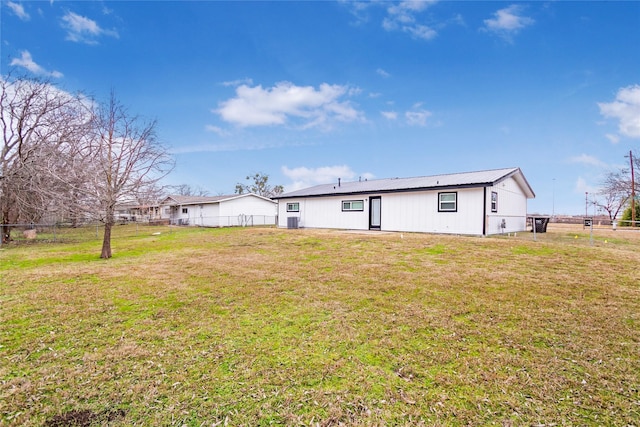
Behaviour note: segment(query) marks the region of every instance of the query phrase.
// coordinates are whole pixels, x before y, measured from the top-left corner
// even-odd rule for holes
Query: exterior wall
[[[527,200],[526,196],[513,178],[509,178],[494,186],[487,188],[487,205],[486,209],[487,215],[487,234],[496,234],[522,231],[526,230]],[[498,196],[497,203],[497,212],[492,212],[491,207],[491,192],[496,192]],[[504,219],[504,229],[501,225]]]
[[[278,226],[287,228],[287,217],[299,217],[299,227],[318,228],[356,229],[366,230],[369,226],[369,214],[368,197],[360,196],[341,196],[337,197],[330,197],[291,199],[281,200],[278,206]],[[342,212],[342,200],[364,200],[364,211],[356,211]],[[287,212],[286,207],[288,203],[299,203],[299,212]]]
[[[189,225],[194,226],[204,226],[215,227],[219,225],[219,212],[220,208],[219,203],[211,203],[207,204],[193,205],[182,206],[188,209]]]
[[[396,231],[476,235],[482,235],[486,219],[486,234],[495,234],[525,230],[527,199],[515,181],[510,178],[493,187],[486,188],[486,208],[482,207],[485,202],[485,187],[433,191],[385,193],[381,195],[381,231]],[[280,199],[278,207],[278,227],[287,228],[289,217],[299,217],[298,227],[362,230],[369,230],[369,198],[376,194],[356,196],[334,196],[292,199]],[[439,192],[457,192],[457,212],[438,212],[438,196]],[[342,202],[349,200],[364,200],[364,211],[342,212]],[[497,212],[491,212],[491,191],[498,193]],[[287,203],[299,203],[299,212],[286,212]],[[504,219],[505,228],[500,227]]]
[[[455,234],[471,234],[482,235],[483,210],[483,195],[482,188],[474,188],[466,189],[420,192],[395,193],[382,196],[382,230],[397,231]],[[457,192],[457,212],[438,212],[438,192]]]
[[[220,216],[256,215],[274,217],[276,214],[276,203],[271,201],[252,196],[248,196],[226,201],[220,203]]]
[[[458,212],[438,212],[438,191],[393,193],[381,194],[381,230],[388,231],[424,232],[462,234],[482,234],[482,218],[483,189],[460,189],[448,191],[457,191]],[[369,197],[377,195],[365,196],[338,196],[281,200],[279,204],[278,227],[287,228],[287,217],[299,217],[299,227],[369,230]],[[364,200],[364,211],[342,212],[342,202],[348,200]],[[299,203],[300,212],[286,212],[287,203]]]
[[[224,200],[213,203],[207,203],[196,205],[184,205],[178,208],[180,213],[184,207],[188,209],[188,214],[182,214],[179,218],[188,218],[188,225],[197,226],[213,227],[275,224],[276,204],[271,201],[252,196],[246,196],[228,200]]]

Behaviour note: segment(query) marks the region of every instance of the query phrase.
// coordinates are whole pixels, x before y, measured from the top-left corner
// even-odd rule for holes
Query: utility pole
[[[631,209],[631,226],[634,227],[635,225],[636,214],[635,209],[636,205],[635,196],[635,187],[634,166],[632,152],[632,150],[630,150],[629,154],[631,170],[631,202],[632,200]]]

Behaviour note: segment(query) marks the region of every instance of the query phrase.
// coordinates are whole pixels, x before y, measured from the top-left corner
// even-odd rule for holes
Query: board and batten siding
[[[385,194],[382,198],[382,230],[395,231],[439,233],[452,234],[482,234],[482,207],[484,198],[481,188],[413,192]],[[438,212],[438,194],[442,192],[457,192],[457,210],[453,212]]]
[[[422,191],[342,196],[329,196],[309,198],[296,198],[281,200],[278,206],[278,227],[287,228],[287,217],[299,217],[298,227],[361,230],[369,230],[369,197],[381,196],[381,231],[416,232],[475,235],[508,233],[526,230],[526,211],[527,197],[513,178],[507,178],[495,186]],[[442,192],[457,192],[457,210],[453,212],[438,212],[438,195]],[[342,211],[342,201],[362,200],[364,204],[363,211]],[[299,212],[286,212],[287,204],[299,203]],[[492,211],[491,192],[497,193],[497,212]]]
[[[487,187],[487,204],[486,208],[487,216],[487,234],[495,234],[515,232],[521,231],[526,229],[526,216],[527,198],[518,184],[512,176],[491,187]],[[497,203],[497,212],[492,212],[491,205],[491,192],[496,192],[498,196]],[[501,227],[504,219],[505,228]]]
[[[286,228],[289,217],[299,217],[299,227],[318,228],[336,228],[341,229],[364,230],[368,230],[368,218],[369,212],[368,197],[360,196],[329,196],[325,197],[292,199],[281,200],[278,206],[278,226]],[[349,200],[364,200],[364,207],[363,211],[356,211],[342,212],[342,201]],[[299,212],[286,212],[287,205],[293,203],[299,203]]]
[[[482,212],[483,196],[482,189],[466,189],[448,190],[444,192],[458,192],[458,210],[454,212],[438,212],[438,191],[429,191],[390,193],[380,194],[381,200],[381,231],[396,231],[465,234],[482,234],[483,218],[477,212]],[[288,217],[299,217],[299,227],[369,230],[369,198],[379,196],[372,194],[364,196],[333,196],[280,200],[278,226],[286,229]],[[362,200],[364,204],[364,211],[342,211],[342,201]],[[286,212],[286,206],[292,203],[299,203],[299,212]]]

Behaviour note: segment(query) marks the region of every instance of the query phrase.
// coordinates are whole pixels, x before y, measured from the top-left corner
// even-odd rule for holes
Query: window
[[[293,203],[287,203],[286,208],[287,212],[299,212],[299,203],[297,202]]]
[[[364,209],[364,204],[363,200],[353,200],[349,201],[343,201],[342,204],[342,211],[363,211]]]
[[[188,208],[182,208],[182,214],[188,214]]]
[[[491,211],[493,212],[497,212],[498,208],[497,205],[498,197],[498,193],[496,192],[492,192],[491,195]]]
[[[438,193],[438,212],[457,212],[457,192],[449,192],[447,193]]]

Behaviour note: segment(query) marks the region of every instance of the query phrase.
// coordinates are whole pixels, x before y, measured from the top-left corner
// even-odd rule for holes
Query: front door
[[[381,197],[370,197],[370,206],[369,208],[370,212],[369,229],[376,230],[381,230]]]

